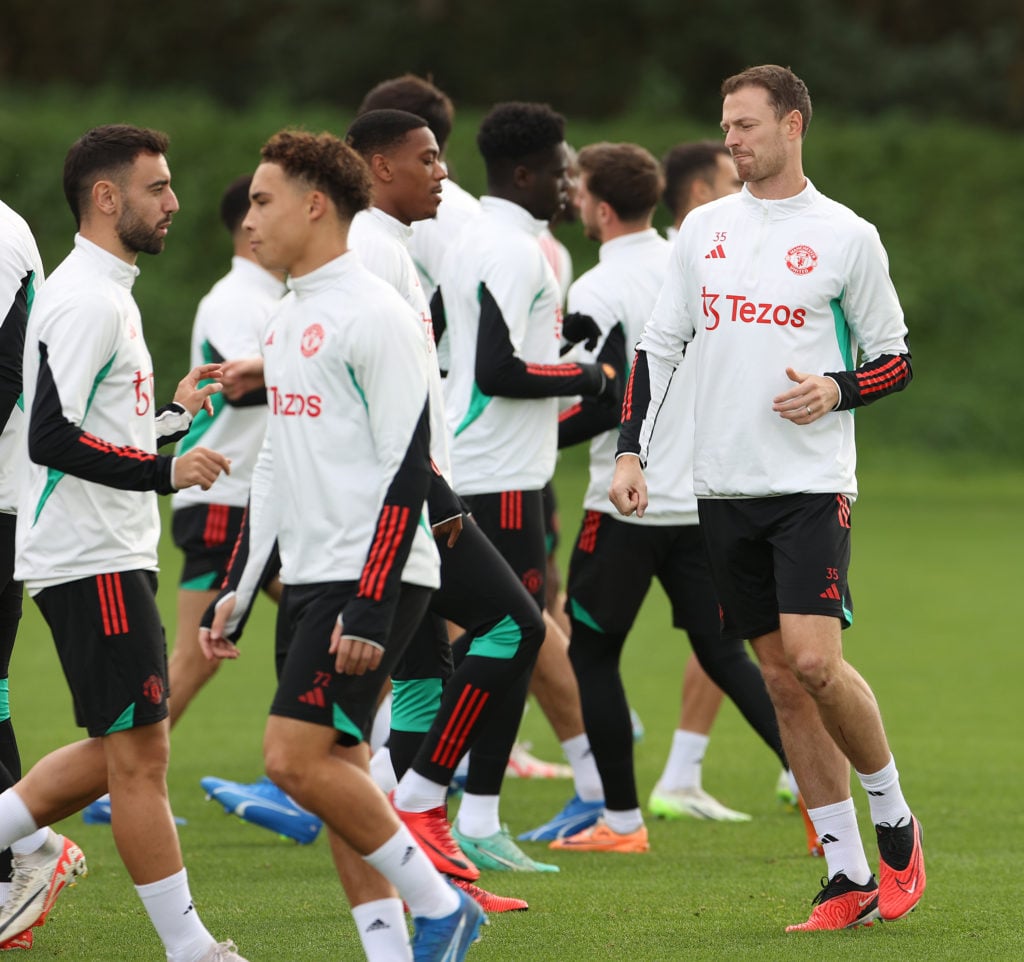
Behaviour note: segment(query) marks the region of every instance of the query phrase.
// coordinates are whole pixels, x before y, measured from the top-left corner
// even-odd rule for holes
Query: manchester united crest
[[[807,275],[817,266],[818,256],[814,250],[806,245],[799,245],[790,249],[786,256],[786,265],[792,273],[799,275]]]
[[[320,349],[324,341],[325,335],[324,329],[320,324],[314,323],[303,332],[300,343],[301,354],[306,357],[311,357]]]

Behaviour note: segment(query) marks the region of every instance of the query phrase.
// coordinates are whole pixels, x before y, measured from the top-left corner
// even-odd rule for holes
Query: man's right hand
[[[612,483],[609,490],[609,499],[619,512],[626,517],[636,512],[637,517],[643,517],[648,505],[647,485],[638,455],[625,454],[617,458]]]
[[[247,394],[259,389],[265,387],[264,374],[264,362],[262,356],[235,359],[225,362],[222,367],[222,382],[224,395],[230,401],[236,401]]]
[[[212,608],[212,622],[209,627],[202,623],[199,631],[199,645],[206,659],[210,661],[238,658],[240,653],[235,644],[224,635],[224,629],[234,611],[237,596],[232,592],[210,604],[201,621],[205,622],[209,620],[210,608]]]
[[[230,461],[221,454],[204,447],[198,446],[173,459],[172,485],[177,490],[197,485],[207,491],[222,473],[230,474]]]

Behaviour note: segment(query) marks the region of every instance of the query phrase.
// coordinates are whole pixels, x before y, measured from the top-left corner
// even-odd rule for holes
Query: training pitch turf
[[[704,762],[704,786],[723,802],[755,816],[746,824],[649,821],[652,851],[643,855],[555,854],[539,843],[524,846],[530,854],[562,865],[560,875],[484,874],[482,883],[496,892],[528,898],[530,911],[493,917],[471,959],[556,960],[809,960],[814,959],[1011,960],[1024,958],[1020,921],[1020,865],[1024,851],[1022,716],[1017,698],[1024,666],[1014,600],[1020,593],[1023,473],[961,474],[923,464],[861,467],[861,498],[855,508],[852,581],[857,623],[844,637],[847,657],[868,678],[879,700],[908,799],[924,825],[929,891],[908,920],[850,932],[784,935],[784,925],[805,919],[825,865],[806,855],[801,821],[775,800],[776,761],[729,704],[721,712]],[[258,778],[263,723],[272,692],[271,608],[263,603],[252,618],[240,660],[225,666],[173,733],[170,787],[173,811],[189,821],[179,832],[197,908],[214,936],[234,939],[250,962],[315,962],[363,957],[328,855],[325,838],[302,848],[222,814],[219,805],[205,802],[198,779],[210,774],[247,781]],[[31,958],[103,962],[162,958],[162,951],[116,853],[108,826],[85,826],[77,816],[58,826],[85,849],[91,873],[63,896],[37,936]],[[688,645],[671,627],[659,588],[649,597],[627,648],[624,669],[629,695],[647,730],[636,757],[643,801],[661,770],[677,717],[679,683]],[[10,673],[12,710],[26,768],[43,753],[78,736],[54,647],[29,600]],[[507,780],[501,815],[515,834],[546,820],[569,798],[570,783]],[[560,464],[558,479],[564,559],[579,522],[583,471],[575,452]],[[169,637],[173,636],[178,555],[165,537],[160,595]],[[557,759],[559,749],[538,707],[530,706],[521,732],[540,757]],[[870,857],[875,857],[866,801],[858,785],[853,791]]]

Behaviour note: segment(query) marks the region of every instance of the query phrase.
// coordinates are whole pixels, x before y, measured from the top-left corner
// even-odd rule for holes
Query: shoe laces
[[[447,854],[453,856],[459,856],[458,848],[452,836],[447,819],[447,813],[444,805],[424,813],[430,817],[424,819],[424,831],[430,835],[432,841]]]
[[[231,939],[222,943],[218,943],[214,948],[214,953],[209,962],[232,962],[232,960],[240,958],[237,953],[237,947]]]
[[[894,825],[885,822],[876,824],[876,833],[880,850],[884,859],[889,866],[898,869],[904,868],[909,862],[913,852],[914,844],[913,823],[901,824],[905,821],[901,817]]]
[[[31,882],[31,873],[29,869],[31,855],[16,856],[12,859],[12,870],[11,887],[6,906],[21,906],[27,899]],[[1,915],[4,908],[0,908]]]
[[[866,886],[858,885],[850,880],[843,872],[837,872],[831,879],[824,877],[819,881],[822,887],[812,900],[812,905],[822,904],[830,899],[855,890],[866,890]]]

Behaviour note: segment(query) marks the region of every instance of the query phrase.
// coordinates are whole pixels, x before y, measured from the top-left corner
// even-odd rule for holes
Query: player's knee
[[[293,795],[301,794],[301,774],[302,766],[296,763],[295,756],[283,746],[274,744],[264,746],[264,763],[267,776],[279,787],[288,794]]]
[[[811,649],[802,649],[790,656],[790,666],[794,676],[805,690],[816,700],[825,696],[834,683],[837,676],[837,667],[833,660],[824,653]]]

